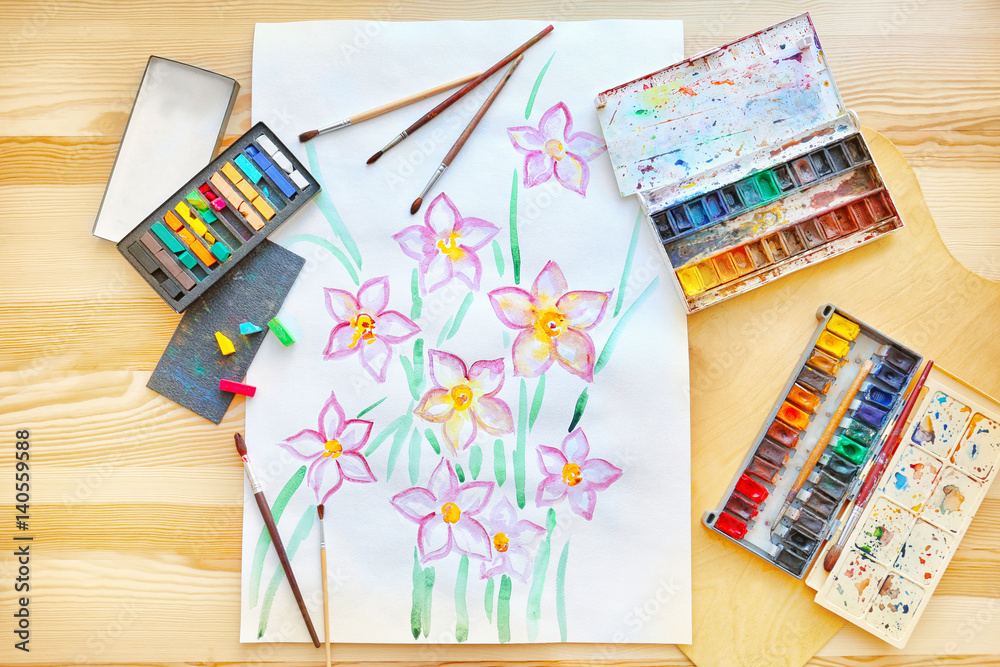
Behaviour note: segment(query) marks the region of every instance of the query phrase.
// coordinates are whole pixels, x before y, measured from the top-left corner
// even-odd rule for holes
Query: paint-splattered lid
[[[778,154],[817,135],[833,133],[835,124],[857,126],[846,110],[823,55],[821,44],[807,13],[600,94],[595,103],[622,196],[681,184],[706,171],[747,171],[747,162],[762,161],[773,162]]]

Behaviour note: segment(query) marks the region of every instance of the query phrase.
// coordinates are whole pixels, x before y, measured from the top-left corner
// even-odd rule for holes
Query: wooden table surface
[[[16,564],[5,546],[0,568],[0,663],[145,665],[320,661],[320,653],[281,645],[240,646],[237,642],[242,472],[227,437],[243,423],[243,402],[237,400],[221,427],[215,427],[144,389],[145,382],[179,320],[120,257],[112,244],[89,235],[140,78],[150,53],[179,60],[236,77],[242,86],[226,135],[230,140],[250,128],[251,53],[254,22],[330,19],[402,20],[530,18],[561,20],[651,17],[684,20],[685,53],[691,55],[810,9],[843,97],[864,123],[893,140],[916,174],[946,246],[962,264],[984,277],[1000,280],[1000,8],[997,2],[804,3],[695,2],[429,2],[370,1],[277,3],[255,0],[218,2],[0,1],[0,402],[2,505],[13,504],[13,439],[16,428],[32,429],[32,616],[30,653],[13,650]],[[560,645],[525,653],[514,647],[351,646],[338,647],[340,661],[438,664],[460,660],[530,664],[691,664],[675,647],[619,646],[590,653]],[[850,628],[840,631],[810,665],[1000,664],[1000,600],[988,598],[978,613],[963,607],[958,637],[940,639],[931,656],[901,655]],[[999,538],[968,550],[971,570],[995,568]],[[12,545],[13,511],[4,510],[0,541]],[[982,596],[969,576],[958,593]],[[1000,526],[995,503],[982,521]]]

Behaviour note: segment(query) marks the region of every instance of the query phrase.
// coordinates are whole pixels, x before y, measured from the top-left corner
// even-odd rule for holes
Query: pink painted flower
[[[578,428],[569,434],[562,442],[559,449],[542,445],[537,448],[540,469],[546,476],[538,486],[535,500],[538,506],[550,506],[568,496],[570,508],[574,513],[588,520],[592,520],[597,498],[597,493],[606,489],[622,476],[622,471],[604,459],[589,458],[589,443],[582,429]]]
[[[494,488],[494,483],[485,481],[460,483],[449,461],[442,459],[431,475],[427,487],[412,487],[401,492],[391,499],[391,504],[407,518],[419,524],[417,542],[421,563],[443,558],[454,549],[472,558],[486,560],[490,559],[491,547],[490,538],[478,517],[489,501]]]
[[[608,149],[598,136],[584,132],[573,132],[573,120],[569,110],[562,101],[543,113],[537,128],[527,126],[507,127],[509,137],[515,149],[525,155],[523,186],[531,188],[548,181],[553,175],[562,186],[585,197],[590,173],[588,163]]]
[[[428,355],[430,376],[434,386],[425,393],[414,412],[423,419],[435,423],[441,423],[443,438],[453,454],[466,448],[475,440],[480,429],[492,435],[501,435],[513,432],[513,420],[510,408],[506,402],[496,397],[503,384],[504,376],[504,359],[476,361],[469,369],[459,357],[439,350],[429,350]]]
[[[488,293],[495,313],[505,326],[520,331],[513,344],[512,353],[515,376],[535,377],[544,373],[555,360],[569,372],[589,382],[593,381],[595,358],[595,346],[590,336],[586,332],[602,320],[611,292],[583,291],[570,291],[562,271],[554,261],[549,261],[534,281],[530,293],[517,287],[506,287]]]
[[[372,422],[357,419],[347,420],[344,412],[332,391],[330,396],[318,416],[318,430],[306,429],[286,439],[279,445],[297,458],[309,462],[306,479],[307,485],[315,491],[318,503],[325,503],[330,496],[339,489],[345,480],[362,483],[377,482],[361,450],[368,440],[372,427]],[[325,485],[328,489],[321,495],[321,488]],[[336,474],[336,482],[330,476]]]
[[[404,342],[421,330],[415,323],[397,311],[387,310],[389,295],[388,276],[370,280],[362,284],[356,297],[345,290],[324,288],[327,309],[337,323],[333,329],[324,353],[324,359],[342,359],[357,353],[363,368],[378,382],[385,382],[387,368],[392,356],[391,346]]]
[[[546,533],[545,528],[526,520],[517,520],[516,511],[508,499],[504,498],[491,511],[486,527],[491,538],[494,552],[492,563],[486,562],[481,564],[481,579],[487,579],[505,573],[526,582],[531,572],[534,548]]]
[[[420,262],[418,274],[421,293],[426,294],[443,286],[456,277],[474,291],[479,290],[482,266],[476,253],[488,243],[500,231],[496,225],[478,218],[462,216],[450,198],[443,192],[431,202],[424,216],[424,224],[407,227],[392,237],[398,243],[405,254]]]

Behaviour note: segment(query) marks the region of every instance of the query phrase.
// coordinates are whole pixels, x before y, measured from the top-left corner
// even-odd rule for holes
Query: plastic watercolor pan
[[[180,313],[213,285],[264,239],[320,191],[320,184],[294,155],[264,123],[257,123],[151,213],[116,245],[118,250],[171,308]]]
[[[879,393],[880,405],[858,398],[853,401],[847,417],[841,420],[814,467],[808,470],[802,486],[795,495],[789,512],[779,517],[782,505],[820,440],[848,387],[852,384],[864,360],[875,358],[909,384],[920,365],[921,355],[829,304],[816,313],[820,322],[770,413],[765,415],[759,431],[718,506],[703,516],[705,525],[793,576],[801,579],[817,557],[820,542],[828,538],[837,525],[836,518],[848,500],[848,492],[902,407],[904,393],[869,373],[866,390]],[[752,480],[767,491],[759,501],[742,494],[755,508],[755,512],[727,512],[726,505],[743,480]],[[883,415],[877,427],[870,425],[874,416]],[[898,370],[888,359],[908,368],[905,372]],[[719,527],[717,519],[725,511],[729,514]]]

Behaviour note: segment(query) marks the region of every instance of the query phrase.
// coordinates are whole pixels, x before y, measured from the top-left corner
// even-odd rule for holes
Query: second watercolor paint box
[[[901,412],[923,362],[921,355],[830,304],[819,310],[820,324],[720,503],[702,518],[709,528],[818,590],[816,602],[900,649],[906,644],[992,481],[1000,463],[1000,403],[937,366],[931,367],[904,423]],[[857,523],[846,522],[848,506],[852,506],[886,443],[886,467],[872,483],[872,494],[860,508]],[[824,555],[846,524],[850,533],[840,540],[844,548],[828,573],[824,570]],[[893,453],[889,433],[898,426],[902,437]]]
[[[165,201],[117,244],[118,249],[175,312],[181,312],[318,192],[321,188],[318,182],[268,127],[262,122],[255,125]]]
[[[802,15],[599,94],[595,104],[622,196],[636,194],[674,272],[676,286],[689,314],[869,242],[904,226],[862,135],[857,117],[844,106],[809,14]]]

